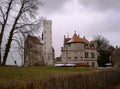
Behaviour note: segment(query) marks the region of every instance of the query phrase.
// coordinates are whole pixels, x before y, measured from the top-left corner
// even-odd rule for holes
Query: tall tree
[[[31,30],[27,30],[27,31],[22,30],[24,28],[20,28],[21,30],[17,30],[16,35],[14,35],[14,37],[13,41],[17,43],[18,44],[14,46],[16,51],[16,53],[17,51],[20,56],[21,62],[22,67],[24,64],[24,60],[26,52],[25,49],[25,40],[26,40],[29,33],[33,34],[32,33],[32,32],[39,33],[41,32],[39,32],[41,29],[42,19],[44,18],[39,18],[41,19],[35,22],[32,22],[34,23],[30,25],[32,26],[29,26]],[[24,30],[26,28],[25,26]],[[38,29],[39,29],[39,30],[38,31]],[[13,47],[13,49],[14,49],[14,48]]]
[[[98,65],[104,67],[105,67],[105,64],[110,62],[109,57],[110,59],[111,51],[113,51],[112,47],[113,48],[115,48],[110,45],[108,40],[101,35],[96,35],[95,37],[94,35],[93,43],[96,44],[97,50],[99,54],[98,57]]]
[[[94,41],[96,44],[98,52],[99,50],[103,50],[107,49],[107,48],[109,45],[109,41],[101,35],[97,34],[99,35],[94,36],[93,42]]]
[[[11,4],[8,5],[10,5],[9,9],[10,7],[10,11],[8,11],[12,13],[8,14],[8,17],[11,19],[13,19],[13,23],[11,23],[11,28],[4,28],[4,30],[7,29],[9,29],[9,33],[7,43],[6,41],[5,51],[3,57],[3,63],[1,64],[5,65],[7,60],[8,55],[10,50],[12,41],[15,34],[20,30],[22,30],[24,32],[29,32],[31,31],[30,27],[36,25],[33,23],[37,21],[32,21],[35,20],[36,15],[36,11],[37,11],[39,5],[42,5],[41,1],[37,0],[8,0],[9,4],[11,1]],[[3,11],[4,13],[4,10],[0,10]],[[13,1],[15,3],[12,3]],[[13,13],[15,14],[12,14]],[[12,17],[13,16],[15,17]]]
[[[0,9],[1,15],[0,13],[1,18],[0,23],[1,27],[0,34],[0,65],[1,63],[1,46],[4,32],[6,24],[7,24],[8,18],[10,14],[11,6],[14,0],[8,0],[8,2],[6,2],[4,5],[3,0],[1,0],[0,3]],[[5,6],[6,3],[8,4],[6,5]]]

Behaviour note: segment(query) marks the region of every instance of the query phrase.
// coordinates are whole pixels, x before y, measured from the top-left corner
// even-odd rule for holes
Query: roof
[[[67,43],[78,43],[83,42],[83,39],[79,38],[79,36],[75,33],[73,36]]]
[[[39,44],[43,45],[43,40],[38,37],[34,36],[28,35],[28,38],[26,39],[30,40],[35,44]]]
[[[64,38],[64,46],[68,41],[72,38]]]
[[[78,35],[75,33],[72,38],[67,38],[63,41],[66,43],[84,43],[89,44],[89,42],[86,38],[85,40],[85,36],[84,38],[80,38],[79,35]]]

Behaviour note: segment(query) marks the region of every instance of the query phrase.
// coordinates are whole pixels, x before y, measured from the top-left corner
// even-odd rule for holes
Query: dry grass
[[[66,67],[52,67],[54,66],[46,67],[45,66],[39,67],[34,67],[36,66],[28,67],[20,67],[4,66],[0,66],[0,80],[4,80],[17,79],[21,78],[26,79],[39,79],[43,78],[42,79],[47,77],[61,74],[68,74],[73,73],[77,72],[75,73],[82,72],[86,72],[91,71],[96,69],[88,68],[80,68],[68,67],[70,68]]]
[[[116,86],[110,89],[120,89],[120,84]]]
[[[114,86],[120,84],[120,69],[112,69],[98,70],[86,68],[77,68],[55,67],[23,67],[19,68],[19,70],[21,74],[19,74],[18,69],[17,69],[14,67],[1,67],[0,70],[0,80],[1,78],[0,85],[0,89],[110,89]]]

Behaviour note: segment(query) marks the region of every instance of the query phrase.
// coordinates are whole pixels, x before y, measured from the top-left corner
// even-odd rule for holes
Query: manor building
[[[87,64],[92,67],[96,67],[98,66],[97,61],[97,57],[98,55],[97,50],[95,46],[90,44],[90,43],[85,37],[81,38],[80,37],[80,36],[75,33],[77,32],[75,32],[72,38],[71,38],[64,36],[64,45],[65,46],[61,47],[61,63],[72,64],[70,63],[74,64],[79,63],[83,63]]]

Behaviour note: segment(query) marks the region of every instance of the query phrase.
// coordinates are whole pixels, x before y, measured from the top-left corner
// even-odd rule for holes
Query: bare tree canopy
[[[93,41],[96,42],[98,50],[102,49],[106,49],[107,47],[108,45],[109,47],[109,41],[101,35],[97,34],[99,35],[94,36],[94,37]]]
[[[38,7],[42,5],[41,1],[39,0],[1,0],[0,3],[0,28],[1,26],[0,30],[1,34],[0,32],[0,46],[1,46],[3,38],[3,36],[7,30],[8,37],[7,40],[5,47],[5,50],[3,56],[3,60],[2,64],[5,65],[6,63],[6,59],[7,61],[8,54],[10,50],[12,41],[12,40],[16,38],[14,38],[16,33],[18,34],[18,33],[23,35],[23,33],[27,33],[32,31],[36,25],[40,24],[41,20],[41,18],[36,18]],[[1,58],[0,61],[1,63]]]
[[[93,43],[95,43],[97,47],[97,50],[99,54],[98,56],[98,60],[96,61],[98,61],[98,65],[102,67],[105,67],[106,65],[106,63],[110,63],[111,62],[110,58],[111,54],[114,50],[114,47],[110,45],[108,40],[101,35],[96,35],[95,37],[94,35]]]

